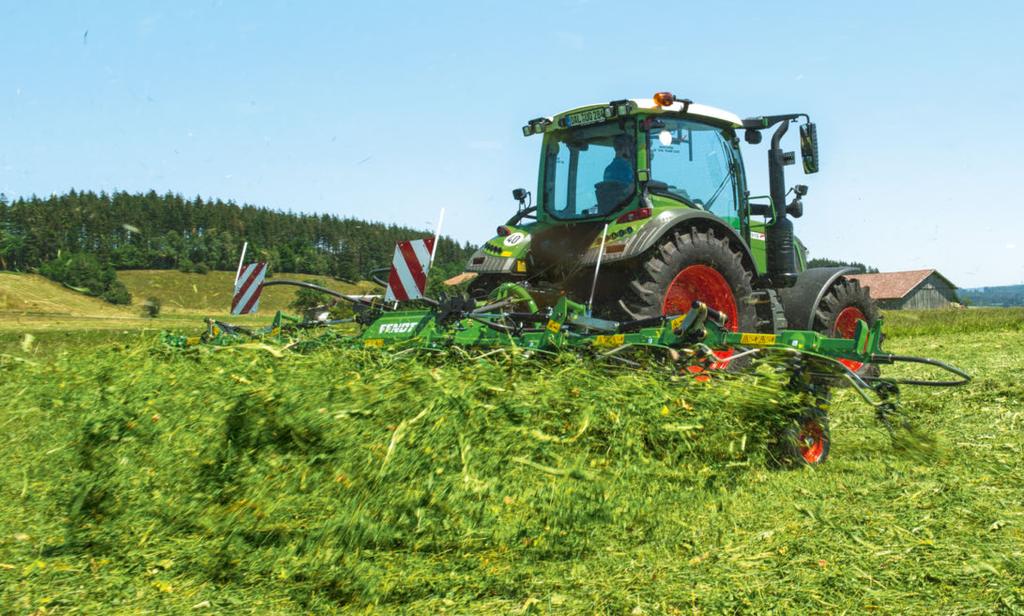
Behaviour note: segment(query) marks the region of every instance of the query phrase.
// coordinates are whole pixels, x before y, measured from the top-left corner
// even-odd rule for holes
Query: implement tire
[[[759,319],[752,287],[753,272],[745,266],[742,253],[731,246],[728,239],[711,230],[689,229],[673,229],[657,244],[648,251],[628,282],[626,304],[630,313],[637,317],[682,314],[689,310],[695,299],[728,316],[726,327],[733,331],[757,332],[762,330],[763,321]],[[732,355],[732,350],[716,353],[721,359]]]
[[[831,440],[828,415],[824,410],[811,407],[803,411],[783,428],[778,437],[777,460],[779,466],[786,468],[798,468],[804,466],[816,466],[824,463],[829,456]]]

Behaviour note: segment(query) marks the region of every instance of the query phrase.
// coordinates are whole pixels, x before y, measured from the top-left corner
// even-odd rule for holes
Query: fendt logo
[[[401,334],[410,332],[415,328],[418,323],[416,322],[405,322],[403,323],[385,323],[380,325],[379,333]]]

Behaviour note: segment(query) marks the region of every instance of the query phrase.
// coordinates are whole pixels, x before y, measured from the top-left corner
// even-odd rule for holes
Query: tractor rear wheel
[[[753,274],[744,264],[742,253],[732,247],[727,238],[716,234],[713,230],[691,228],[670,232],[651,250],[638,268],[628,286],[631,297],[627,299],[626,306],[635,317],[683,314],[689,310],[696,299],[728,316],[726,327],[733,331],[760,331],[760,322],[753,296],[752,282]],[[716,353],[721,359],[732,355],[731,350]]]
[[[814,330],[827,336],[841,338],[853,338],[857,320],[864,320],[870,327],[879,319],[879,310],[875,302],[864,288],[855,280],[840,278],[826,292],[814,312]],[[840,361],[859,376],[877,376],[879,371],[876,365],[842,359]]]

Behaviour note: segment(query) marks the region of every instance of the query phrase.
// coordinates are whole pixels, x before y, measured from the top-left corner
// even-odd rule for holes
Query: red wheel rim
[[[812,464],[819,462],[822,458],[824,453],[825,441],[824,432],[819,422],[812,419],[808,419],[803,422],[798,437],[798,442],[800,450],[800,454],[807,463]]]
[[[662,315],[681,314],[689,311],[694,301],[701,301],[710,307],[723,313],[728,317],[727,328],[733,331],[738,331],[738,307],[730,285],[720,273],[709,265],[690,265],[680,271],[668,286],[663,300]],[[715,356],[721,359],[729,358],[734,353],[731,349],[723,351],[714,351]],[[725,367],[729,364],[716,362],[711,367],[718,370]],[[700,372],[699,368],[691,371]]]
[[[833,325],[831,335],[835,337],[850,339],[854,337],[857,320],[867,320],[863,312],[858,308],[854,306],[848,306],[841,311],[837,316]],[[864,363],[846,359],[838,360],[852,371],[857,372],[862,368]]]

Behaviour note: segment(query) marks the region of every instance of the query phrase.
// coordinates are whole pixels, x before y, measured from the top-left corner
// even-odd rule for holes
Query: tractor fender
[[[815,310],[831,286],[839,279],[846,274],[856,273],[856,269],[848,267],[830,267],[826,268],[812,268],[799,273],[796,283],[792,287],[776,289],[783,306],[789,328],[812,330],[814,324]]]
[[[674,228],[697,226],[712,228],[729,238],[730,243],[742,253],[744,263],[755,276],[757,271],[753,257],[748,246],[733,228],[709,212],[695,209],[671,209],[660,213],[644,225],[626,242],[623,251],[615,253],[606,252],[602,260],[607,263],[638,258]],[[583,259],[584,265],[596,263],[598,252],[597,248],[590,248]]]

